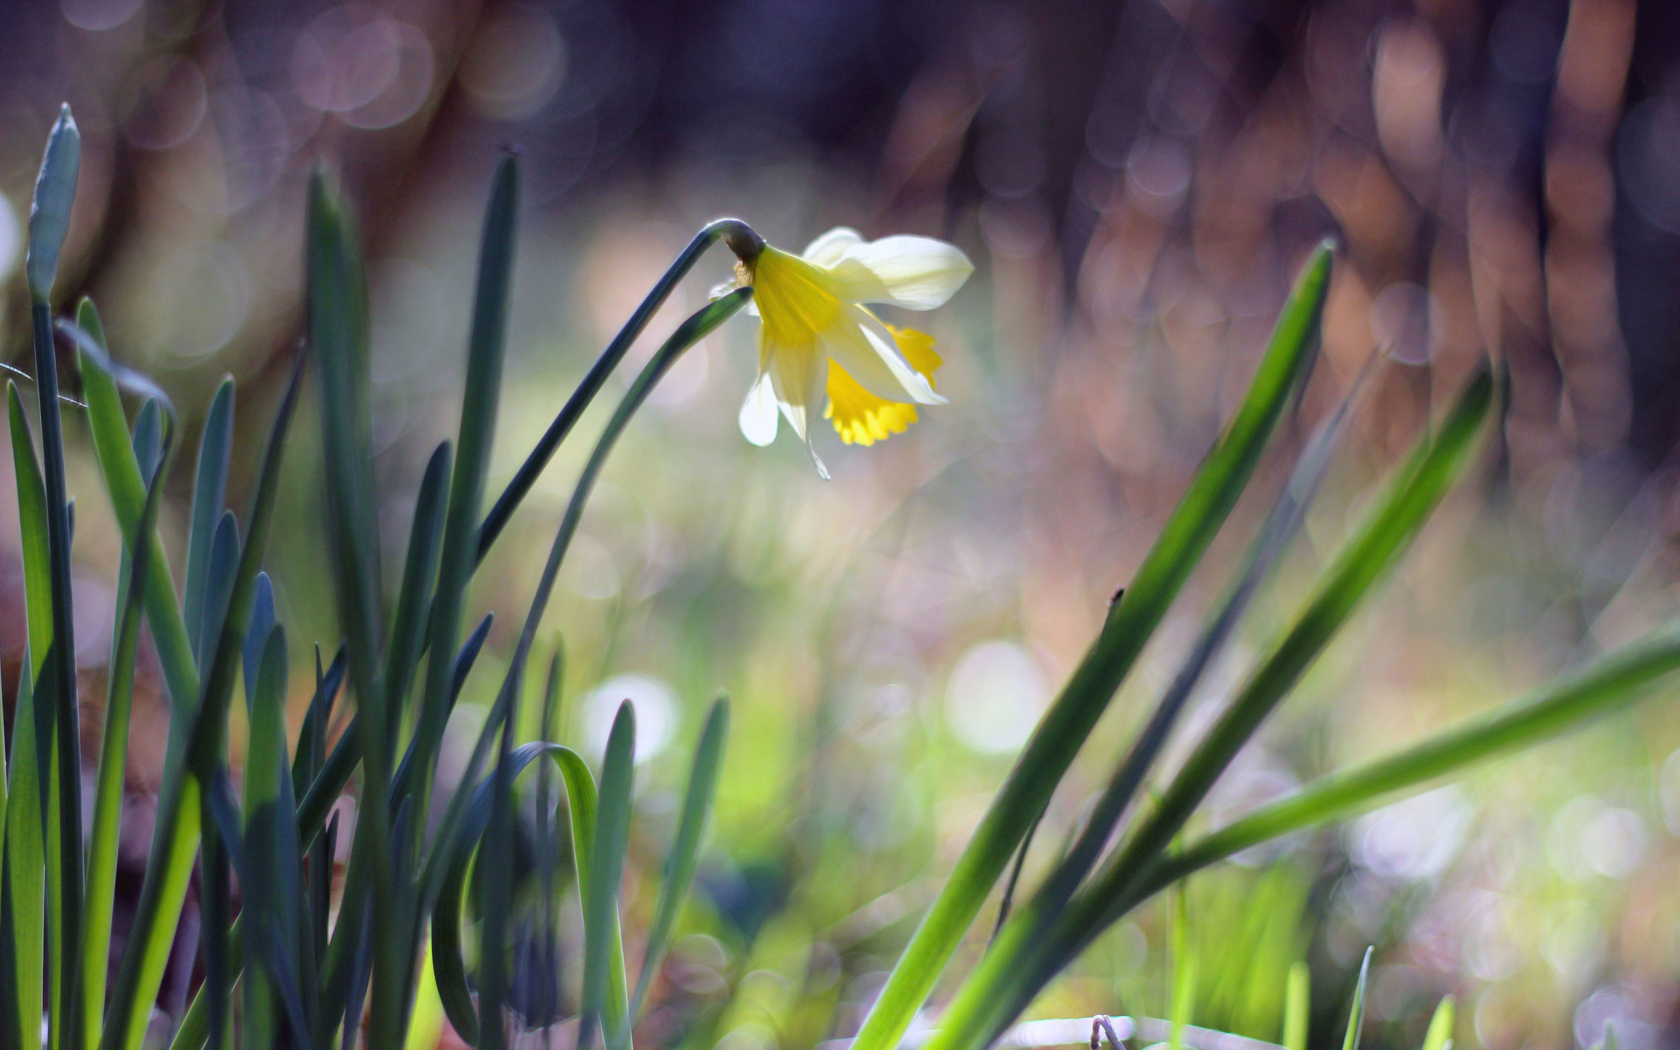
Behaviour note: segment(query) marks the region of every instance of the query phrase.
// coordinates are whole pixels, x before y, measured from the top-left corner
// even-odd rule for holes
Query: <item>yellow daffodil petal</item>
[[[943,363],[943,359],[934,349],[936,341],[930,334],[914,329],[885,325],[908,362],[919,373],[928,378],[930,386],[934,386],[933,377],[936,370]]]
[[[829,356],[871,393],[887,401],[943,404],[946,400],[934,392],[925,379],[902,358],[890,333],[874,315],[860,306],[845,304],[846,323],[837,324],[825,334],[824,344]]]
[[[857,303],[888,304],[914,310],[930,310],[942,305],[956,292],[973,272],[973,265],[957,247],[931,238],[902,235],[849,245],[838,260],[825,266],[832,291],[838,298]]]
[[[831,420],[838,434],[845,443],[867,446],[895,434],[903,432],[918,419],[916,405],[888,401],[875,396],[860,385],[840,365],[830,367],[827,385],[828,402],[824,415]],[[916,330],[886,326],[900,349],[918,372],[927,378],[931,387],[934,372],[943,361],[933,349],[935,342],[931,336]]]
[[[762,324],[760,369],[764,369],[768,363],[763,356],[765,348],[771,346],[807,347],[815,344],[820,334],[835,326],[842,316],[844,304],[829,289],[826,274],[808,262],[766,245],[754,266],[752,282]]]

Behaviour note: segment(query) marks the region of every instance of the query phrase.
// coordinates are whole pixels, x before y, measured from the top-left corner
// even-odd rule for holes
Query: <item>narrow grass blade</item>
[[[272,583],[266,572],[258,572],[250,621],[242,651],[242,671],[245,683],[247,703],[253,703],[264,646],[276,624],[276,616]]]
[[[669,945],[673,929],[696,869],[704,826],[715,799],[721,765],[728,732],[729,704],[726,697],[719,697],[710,711],[696,749],[676,837],[666,864],[654,921],[648,932],[644,959],[629,1009],[632,1022],[639,1014],[647,992]]]
[[[1344,1037],[1343,1050],[1358,1050],[1361,1040],[1365,1006],[1365,998],[1373,949],[1368,947],[1363,959],[1351,1006],[1349,1019]]]
[[[349,989],[344,1008],[344,1018],[341,1047],[345,1050],[354,1050],[360,1044],[361,1032],[361,1020],[365,1004],[374,961],[374,925],[371,921],[372,904],[371,899],[364,909],[362,922],[359,927],[359,939],[350,972]]]
[[[135,423],[133,442],[135,455],[143,476],[149,481],[154,476],[163,452],[163,413],[159,403],[154,399],[146,399]]]
[[[451,665],[449,694],[446,717],[453,712],[470,673],[487,638],[494,621],[494,613],[487,613],[461,647]],[[393,783],[393,797],[406,797],[409,793],[409,783],[417,756],[419,742],[417,737],[411,740],[398,767]]]
[[[298,752],[294,757],[292,776],[295,784],[309,785],[321,774],[326,762],[326,740],[336,699],[340,691],[346,670],[347,656],[342,645],[330,665],[323,669],[321,665],[320,650],[318,644],[315,651],[316,673],[316,687],[309,704],[300,730]]]
[[[501,756],[490,776],[491,798],[490,818],[480,851],[481,863],[476,881],[482,929],[480,958],[479,1045],[483,1050],[505,1050],[507,1039],[504,1012],[508,990],[507,955],[513,887],[512,869],[515,865],[513,823],[513,765],[511,760],[516,719],[510,714],[501,729]]]
[[[402,956],[410,938],[404,919],[407,880],[394,875],[389,811],[378,802],[387,797],[395,758],[390,751],[397,712],[388,708],[377,657],[382,647],[380,554],[372,472],[367,294],[362,260],[350,210],[318,170],[310,181],[306,271],[308,344],[315,368],[319,396],[328,532],[340,627],[346,639],[350,679],[357,703],[356,731],[361,752],[363,792],[355,839],[367,865],[373,924],[381,933],[372,943],[374,955],[371,1039],[378,1045],[396,1045],[405,1019],[399,1014],[411,970]]]
[[[403,577],[393,622],[384,675],[387,709],[394,714],[387,729],[387,749],[395,751],[400,714],[421,651],[443,533],[451,458],[450,445],[445,441],[436,448],[423,475],[417,497],[407,550]]]
[[[206,584],[210,568],[212,542],[218,521],[225,507],[228,465],[230,460],[234,420],[234,382],[230,377],[223,379],[214,396],[204,424],[199,447],[189,530],[182,615],[189,635],[192,639],[194,659],[202,663],[203,653],[201,648],[206,599]]]
[[[1646,698],[1659,683],[1675,688],[1671,675],[1680,670],[1680,630],[1673,629],[1605,656],[1579,674],[1544,687],[1497,710],[1399,752],[1320,779],[1296,793],[1269,804],[1193,843],[1150,875],[1145,888],[1156,887],[1256,845],[1308,827],[1343,819],[1372,807],[1384,799],[1468,769],[1496,757],[1522,750]]]
[[[1031,920],[1024,918],[1004,941],[999,957],[1004,959],[1023,938],[1035,939],[1042,934],[1044,921],[1058,913],[1091,869],[1166,743],[1181,713],[1214,659],[1221,653],[1261,585],[1292,542],[1329,467],[1363,384],[1366,368],[1309,443],[1252,542],[1243,563],[1222,600],[1215,605],[1195,643],[1091,813],[1082,832],[1034,899]]]
[[[240,534],[237,519],[232,510],[226,510],[220,518],[214,535],[209,569],[207,573],[204,617],[199,651],[207,660],[220,636],[235,586],[240,555]],[[208,671],[201,661],[201,670]]]
[[[137,531],[130,537],[124,556],[125,570],[107,675],[107,692],[88,859],[86,940],[81,955],[84,971],[84,1030],[90,1043],[97,1041],[102,1027],[116,877],[124,781],[139,634],[150,547],[146,540],[154,528],[161,496],[163,472],[155,461],[148,482],[147,500]]]
[[[201,799],[201,904],[203,919],[201,930],[204,943],[205,972],[204,987],[209,1011],[209,1050],[231,1049],[232,1025],[232,994],[235,978],[230,957],[229,928],[233,920],[231,901],[231,864],[227,846],[234,839],[217,824],[218,809],[226,825],[234,820],[230,805],[216,806],[217,791],[213,780],[205,779],[205,792]]]
[[[116,371],[104,350],[97,312],[90,301],[82,300],[75,327],[60,321],[59,330],[71,335],[78,348],[86,415],[102,477],[120,528],[125,535],[134,535],[144,510],[146,484],[132,445],[122,405]],[[164,549],[155,532],[146,539],[150,549],[145,603],[148,621],[174,711],[190,713],[199,698],[200,680],[191,638],[177,603],[177,592]],[[185,729],[186,718],[171,720],[171,746],[178,748],[185,743],[177,735]]]
[[[1286,981],[1284,1014],[1282,1030],[1282,1044],[1286,1050],[1307,1050],[1307,1038],[1311,1016],[1311,975],[1306,961],[1297,961],[1288,972]],[[1431,1050],[1443,1050],[1437,1046]]]
[[[467,359],[467,369],[434,594],[430,609],[428,647],[433,654],[454,653],[458,643],[466,591],[476,565],[479,517],[494,438],[505,349],[508,307],[516,246],[521,164],[516,154],[503,157],[494,176],[483,225]],[[402,779],[404,790],[415,793],[422,812],[430,812],[430,794],[437,755],[452,705],[450,666],[441,658],[428,662],[410,763],[415,773]]]
[[[38,679],[47,653],[51,650],[53,626],[51,608],[52,601],[46,491],[21,398],[15,383],[7,381],[8,414],[20,525],[28,647],[32,655],[31,676]]]
[[[1441,1000],[1432,1016],[1423,1045],[1422,1050],[1451,1050],[1453,1041],[1452,1036],[1454,1025],[1455,997],[1449,994]]]
[[[30,295],[36,387],[40,406],[42,473],[45,484],[55,658],[48,660],[42,674],[49,675],[51,688],[40,690],[54,699],[57,871],[48,881],[52,899],[55,978],[51,997],[51,1046],[80,1050],[80,968],[73,949],[81,944],[84,889],[82,833],[80,740],[70,562],[71,528],[65,465],[57,362],[50,298],[70,220],[81,156],[80,133],[66,104],[49,137],[36,185],[29,223],[29,243],[25,264]]]
[[[854,1042],[854,1050],[893,1050],[927,997],[1028,828],[1043,809],[1086,737],[1246,486],[1282,412],[1311,364],[1330,274],[1331,252],[1326,244],[1310,258],[1287,303],[1242,405],[1199,469],[1122,598],[1112,610],[1096,642],[1035,729],[941,891],[899,959]]]
[[[271,626],[260,657],[251,696],[251,724],[244,783],[244,847],[240,871],[243,900],[243,936],[260,972],[247,972],[243,980],[246,1047],[269,1048],[279,1036],[285,1016],[293,1044],[305,1044],[311,1036],[297,979],[301,889],[294,800],[290,798],[286,745],[287,651],[284,629]]]
[[[4,895],[0,902],[0,991],[6,992],[1,1003],[6,1041],[22,1047],[39,1045],[42,1012],[45,953],[45,773],[39,756],[41,727],[34,695],[33,645],[25,647],[25,660],[20,670],[10,756],[9,813],[6,832],[3,883]]]
[[[560,858],[557,809],[552,792],[553,771],[547,763],[539,763],[536,804],[537,812],[536,859],[540,900],[539,912],[531,939],[536,961],[520,963],[526,986],[536,989],[527,1005],[527,1021],[530,1028],[543,1028],[557,1023],[560,1018],[559,926],[557,884],[557,869]],[[565,666],[563,644],[557,640],[549,664],[538,737],[542,741],[558,740]]]
[[[591,1038],[597,1025],[608,1050],[615,1050],[629,1043],[627,1008],[617,1011],[622,1019],[617,1025],[608,1021],[609,967],[615,954],[612,942],[618,939],[614,921],[631,817],[635,715],[629,700],[621,704],[608,739],[601,777],[599,810],[584,901],[585,939],[582,1016],[578,1045],[581,1050],[591,1047]],[[616,954],[623,956],[621,943]]]
[[[1170,1032],[1168,1043],[1170,1050],[1183,1050],[1185,1030],[1191,1019],[1196,979],[1196,963],[1188,935],[1188,896],[1182,884],[1178,891],[1172,895],[1170,931],[1172,976],[1169,1008]]]

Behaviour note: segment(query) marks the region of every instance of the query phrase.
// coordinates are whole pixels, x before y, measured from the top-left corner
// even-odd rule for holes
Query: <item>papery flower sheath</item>
[[[852,229],[838,228],[821,235],[798,257],[763,243],[737,265],[737,283],[754,287],[753,309],[760,317],[758,376],[739,415],[742,432],[751,443],[763,446],[773,442],[781,415],[805,443],[822,477],[829,475],[812,444],[812,416],[822,407],[844,442],[868,445],[900,432],[917,419],[915,406],[946,403],[933,389],[932,372],[941,362],[925,332],[887,327],[865,304],[885,304],[913,310],[930,310],[944,304],[972,273],[972,264],[958,248],[931,238],[903,235],[868,242]]]

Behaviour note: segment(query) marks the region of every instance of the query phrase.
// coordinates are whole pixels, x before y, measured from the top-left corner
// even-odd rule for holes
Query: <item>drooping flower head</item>
[[[901,235],[867,242],[854,229],[836,228],[818,238],[798,257],[765,244],[731,245],[739,258],[737,283],[754,287],[753,309],[761,318],[757,378],[740,413],[740,427],[749,441],[762,446],[773,442],[782,415],[806,445],[821,475],[829,476],[812,445],[812,417],[820,408],[846,443],[870,444],[902,431],[916,420],[916,406],[946,403],[933,389],[932,374],[941,361],[926,333],[887,326],[863,304],[886,304],[914,310],[929,310],[944,304],[972,273],[972,264],[958,248],[931,238]]]

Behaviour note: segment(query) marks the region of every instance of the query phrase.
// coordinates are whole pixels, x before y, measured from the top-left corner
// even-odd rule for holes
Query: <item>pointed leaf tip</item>
[[[65,104],[49,136],[35,190],[29,223],[29,243],[26,265],[27,283],[32,302],[47,303],[58,271],[60,253],[67,235],[81,156],[80,134],[69,107]]]

